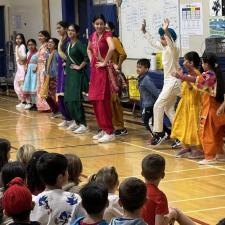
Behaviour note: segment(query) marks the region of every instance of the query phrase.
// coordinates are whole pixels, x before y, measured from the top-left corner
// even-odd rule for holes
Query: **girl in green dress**
[[[88,62],[88,58],[86,48],[78,39],[79,31],[79,25],[71,24],[68,29],[68,35],[71,41],[70,42],[67,49],[66,72],[64,99],[65,104],[74,123],[74,133],[80,134],[84,133],[88,130],[85,117],[84,108],[82,104],[82,92],[87,92],[88,82],[86,73],[85,68]]]

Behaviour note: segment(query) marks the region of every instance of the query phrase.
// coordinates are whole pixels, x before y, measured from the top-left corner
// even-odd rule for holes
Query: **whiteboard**
[[[164,18],[168,18],[170,21],[170,27],[176,31],[178,38],[176,42],[179,48],[179,0],[123,0],[121,7],[121,39],[125,50],[129,58],[133,59],[142,58],[150,58],[151,53],[155,52],[156,54],[157,51],[149,45],[147,41],[143,36],[141,30],[141,26],[144,18],[146,19],[147,25],[147,29],[154,38],[159,39],[158,30],[161,26]]]

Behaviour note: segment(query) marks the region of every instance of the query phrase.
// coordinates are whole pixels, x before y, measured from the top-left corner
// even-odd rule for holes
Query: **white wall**
[[[23,33],[25,36],[26,40],[33,38],[37,40],[38,32],[43,29],[42,14],[42,1],[38,0],[28,0],[30,1],[24,0],[20,0],[14,1],[16,0],[10,0],[12,24],[11,33],[15,31],[17,32],[15,33]]]
[[[181,56],[182,56],[187,52],[192,50],[197,51],[201,56],[205,48],[205,43],[204,45],[205,39],[205,38],[209,37],[209,0],[179,0],[180,4],[190,4],[193,2],[202,2],[203,12],[203,35],[201,36],[196,36],[194,35],[190,36],[189,42],[190,46],[189,49],[182,49],[180,57]],[[136,64],[137,60],[131,59],[127,59],[123,64],[123,70],[126,75],[136,75]]]
[[[50,19],[51,35],[52,37],[56,37],[57,38],[58,36],[56,30],[56,23],[62,20],[62,11],[61,0],[49,0],[50,14]]]

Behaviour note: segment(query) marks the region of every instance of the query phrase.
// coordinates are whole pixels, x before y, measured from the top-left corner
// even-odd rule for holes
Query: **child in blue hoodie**
[[[122,207],[123,207],[124,211],[123,217],[113,218],[110,223],[110,225],[147,225],[141,217],[141,210],[146,201],[146,195],[147,191],[145,183],[141,180],[137,178],[131,177],[126,179],[121,183],[121,184],[119,188],[119,202]]]

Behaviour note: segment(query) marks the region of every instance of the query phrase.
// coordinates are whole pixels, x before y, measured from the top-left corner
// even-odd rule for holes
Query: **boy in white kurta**
[[[154,134],[153,138],[151,142],[152,145],[158,145],[167,138],[167,134],[163,130],[163,124],[164,112],[167,116],[172,124],[175,114],[175,105],[177,96],[180,92],[180,81],[171,75],[176,72],[179,66],[179,56],[178,49],[175,43],[177,36],[174,30],[169,28],[169,20],[165,19],[163,22],[162,28],[159,29],[159,33],[161,37],[161,41],[156,41],[146,30],[146,23],[145,20],[142,26],[142,30],[144,34],[144,36],[148,41],[151,46],[162,51],[162,62],[164,70],[164,83],[163,88],[157,100],[154,105],[154,123],[153,130]]]

